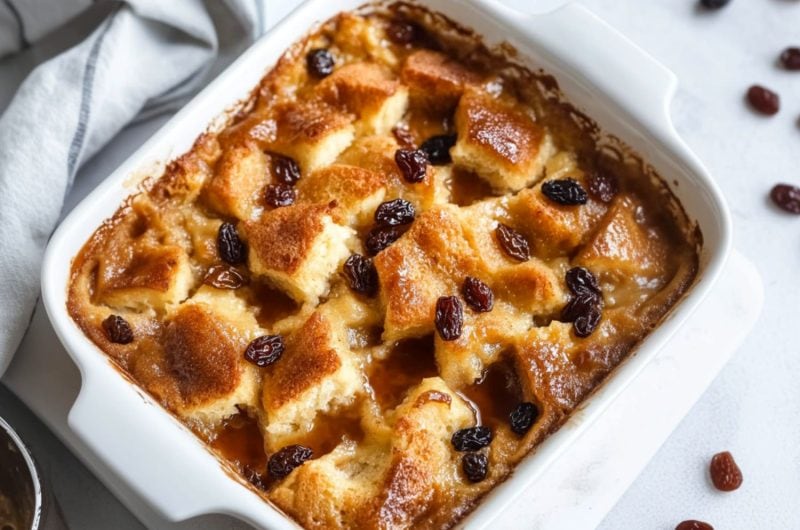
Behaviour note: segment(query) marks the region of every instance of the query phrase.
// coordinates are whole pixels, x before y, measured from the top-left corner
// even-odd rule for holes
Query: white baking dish
[[[71,260],[102,221],[110,216],[145,176],[160,174],[168,161],[188,150],[198,135],[224,118],[224,112],[245,98],[283,51],[313,26],[340,11],[358,7],[365,0],[309,0],[257,42],[78,205],[55,232],[44,257],[42,276],[43,300],[54,329],[81,371],[82,388],[67,420],[77,436],[128,486],[167,520],[178,521],[206,513],[229,514],[262,528],[296,528],[295,524],[229,475],[198,439],[151,398],[114,369],[107,356],[85,337],[66,311],[66,290]],[[519,51],[519,61],[534,69],[541,68],[555,76],[568,99],[600,124],[605,131],[620,138],[652,165],[670,184],[691,219],[699,224],[704,240],[697,283],[658,328],[645,339],[638,348],[572,416],[568,422],[519,465],[509,480],[495,488],[463,523],[465,528],[484,528],[508,504],[518,499],[533,480],[546,480],[547,466],[594,420],[602,421],[602,411],[656,353],[699,303],[719,275],[731,243],[731,221],[719,189],[673,128],[668,111],[677,83],[674,75],[583,7],[572,4],[548,14],[531,16],[506,8],[492,0],[424,0],[423,4],[478,32],[490,46],[506,40]]]

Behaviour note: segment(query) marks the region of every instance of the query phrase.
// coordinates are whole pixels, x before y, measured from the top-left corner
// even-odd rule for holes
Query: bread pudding
[[[372,5],[333,17],[291,47],[223,126],[208,130],[160,175],[152,175],[87,242],[72,263],[67,310],[84,332],[119,368],[201,438],[234,476],[306,528],[450,528],[458,522],[531,451],[556,429],[664,317],[694,282],[703,238],[659,175],[620,141],[608,135],[563,97],[554,78],[519,65],[511,48],[488,49],[474,33],[414,3]]]

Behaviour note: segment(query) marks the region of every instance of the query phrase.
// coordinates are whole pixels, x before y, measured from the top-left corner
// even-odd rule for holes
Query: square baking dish
[[[166,520],[179,521],[203,514],[228,514],[261,528],[297,528],[295,523],[230,475],[194,434],[116,369],[107,356],[88,339],[68,315],[66,302],[71,260],[99,225],[113,214],[126,197],[136,192],[144,177],[161,174],[167,163],[188,150],[201,132],[221,127],[286,49],[316,25],[339,12],[358,8],[364,0],[308,0],[259,40],[77,206],[54,233],[45,254],[42,272],[42,298],[55,331],[82,373],[82,387],[67,419],[72,430],[117,477]],[[548,466],[593,421],[602,421],[603,410],[648,363],[704,297],[720,274],[731,245],[731,222],[723,197],[708,173],[676,133],[669,116],[669,106],[678,82],[673,74],[582,6],[573,3],[550,13],[533,16],[514,11],[491,0],[426,0],[417,2],[477,32],[491,48],[505,41],[519,53],[514,59],[534,71],[541,69],[555,77],[568,100],[598,123],[606,134],[618,137],[662,175],[704,237],[696,283],[661,323],[572,414],[568,422],[524,459],[506,481],[493,489],[460,525],[465,528],[485,528],[504,507],[523,496],[527,485],[545,479]]]

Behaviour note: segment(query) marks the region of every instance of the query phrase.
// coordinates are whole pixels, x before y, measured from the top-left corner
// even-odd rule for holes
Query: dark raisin
[[[483,481],[486,477],[488,472],[488,459],[486,454],[470,452],[462,456],[462,470],[469,481],[475,483]]]
[[[445,341],[452,341],[457,339],[461,336],[463,324],[463,309],[460,300],[455,296],[440,297],[437,301],[435,311],[435,326],[441,338]]]
[[[126,320],[120,316],[112,314],[102,321],[102,326],[109,340],[114,343],[123,344],[128,344],[134,340],[132,329]]]
[[[428,160],[426,154],[422,151],[418,149],[398,149],[395,154],[395,161],[398,167],[401,171],[405,180],[410,183],[417,183],[423,181],[426,175]]]
[[[284,447],[270,456],[267,467],[270,478],[277,480],[284,478],[290,474],[295,469],[314,456],[311,448],[296,444]]]
[[[563,309],[561,313],[561,321],[566,322],[574,322],[582,316],[590,312],[595,307],[598,305],[598,300],[596,296],[584,293],[585,294],[571,296],[569,301]]]
[[[777,184],[772,189],[770,195],[774,203],[784,211],[795,214],[800,214],[800,188],[786,184]]]
[[[414,150],[415,146],[414,138],[408,128],[404,126],[397,126],[392,129],[392,132],[396,140],[401,147],[410,149]]]
[[[254,486],[259,489],[265,491],[267,490],[267,484],[264,476],[260,473],[251,468],[247,467],[244,470],[244,476],[247,481]]]
[[[800,70],[800,47],[789,47],[782,52],[780,56],[780,61],[784,67],[789,70]]]
[[[399,227],[393,226],[386,226],[384,227],[374,227],[369,233],[365,242],[365,246],[369,254],[373,256],[377,254],[399,239],[402,234],[402,232]]]
[[[267,186],[265,196],[266,203],[270,206],[274,208],[289,206],[295,202],[297,194],[296,190],[291,185],[284,183],[276,183]]]
[[[392,20],[386,30],[389,40],[395,44],[402,45],[407,45],[412,43],[421,37],[422,31],[419,26],[411,22],[399,20]]]
[[[207,272],[202,283],[221,289],[238,289],[247,283],[247,279],[237,268],[227,265],[213,265]]]
[[[587,193],[577,181],[571,178],[550,180],[543,183],[541,188],[542,192],[547,198],[556,203],[562,205],[576,205],[585,204],[588,199]]]
[[[577,336],[584,338],[589,336],[600,322],[602,315],[603,297],[597,279],[589,270],[582,267],[575,267],[566,272],[566,284],[572,295],[569,301],[562,311],[561,320],[565,322],[572,322],[574,331]]]
[[[751,106],[757,111],[766,115],[774,115],[780,110],[780,99],[778,94],[762,86],[754,85],[747,90],[747,99]]]
[[[701,521],[695,520],[687,520],[680,523],[676,526],[675,530],[714,530],[710,524]]]
[[[604,171],[596,171],[591,173],[588,179],[588,190],[591,196],[604,203],[610,203],[619,190],[617,180],[615,176]]]
[[[217,239],[217,246],[218,252],[223,261],[233,265],[239,264],[244,262],[246,258],[246,249],[244,244],[241,240],[235,226],[229,222],[223,222],[219,229]]]
[[[566,284],[571,293],[578,295],[589,294],[597,296],[601,296],[601,291],[596,277],[587,269],[583,267],[572,267],[565,275]]]
[[[743,476],[741,471],[730,452],[726,451],[713,455],[710,465],[710,473],[713,484],[718,490],[728,492],[733,491],[739,488],[743,481]]]
[[[311,75],[318,78],[323,78],[331,74],[333,71],[335,63],[333,56],[327,49],[313,49],[306,55],[307,69]]]
[[[246,360],[260,367],[266,367],[276,362],[281,356],[285,348],[283,340],[280,335],[266,335],[258,337],[249,343],[244,354]]]
[[[509,416],[510,425],[513,432],[519,435],[524,435],[531,429],[539,415],[539,411],[535,404],[528,402],[522,402],[513,409]]]
[[[727,5],[731,0],[699,0],[702,6],[708,9],[716,9],[721,8]]]
[[[365,257],[359,254],[353,254],[345,262],[343,268],[343,273],[351,289],[355,291],[369,296],[373,296],[377,293],[378,287],[378,277],[376,269],[371,259]]]
[[[297,163],[294,159],[280,155],[272,155],[274,160],[273,165],[273,173],[278,181],[286,184],[293,185],[300,179],[300,169]]]
[[[397,226],[409,224],[414,221],[415,215],[415,208],[411,203],[403,199],[398,198],[393,200],[382,203],[375,211],[374,218],[377,225],[382,226]]]
[[[490,428],[485,426],[476,426],[458,430],[451,436],[451,442],[456,451],[464,452],[467,451],[476,451],[488,446],[494,437]]]
[[[488,312],[492,310],[494,302],[494,296],[493,292],[489,286],[478,278],[470,277],[466,277],[462,287],[462,293],[467,304],[474,310],[478,312]]]
[[[578,337],[585,338],[589,336],[595,330],[601,319],[602,313],[601,309],[597,306],[593,306],[587,311],[576,318],[573,322],[573,330]]]
[[[426,154],[429,161],[432,165],[442,165],[450,163],[452,161],[449,150],[456,144],[457,135],[437,135],[426,140],[421,144],[420,149]]]
[[[528,242],[523,235],[514,229],[502,223],[496,228],[496,235],[502,249],[511,257],[519,261],[526,261],[530,259],[530,251]]]

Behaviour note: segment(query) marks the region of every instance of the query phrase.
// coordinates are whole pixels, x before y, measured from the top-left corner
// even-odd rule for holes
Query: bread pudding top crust
[[[306,528],[451,528],[535,446],[565,422],[573,410],[635,347],[691,286],[697,271],[701,237],[663,181],[646,164],[565,101],[552,78],[517,65],[509,55],[487,49],[473,33],[417,5],[399,3],[340,14],[291,47],[224,128],[204,134],[158,178],[150,179],[93,235],[73,262],[67,309],[79,326],[124,372],[202,438],[233,474]]]

